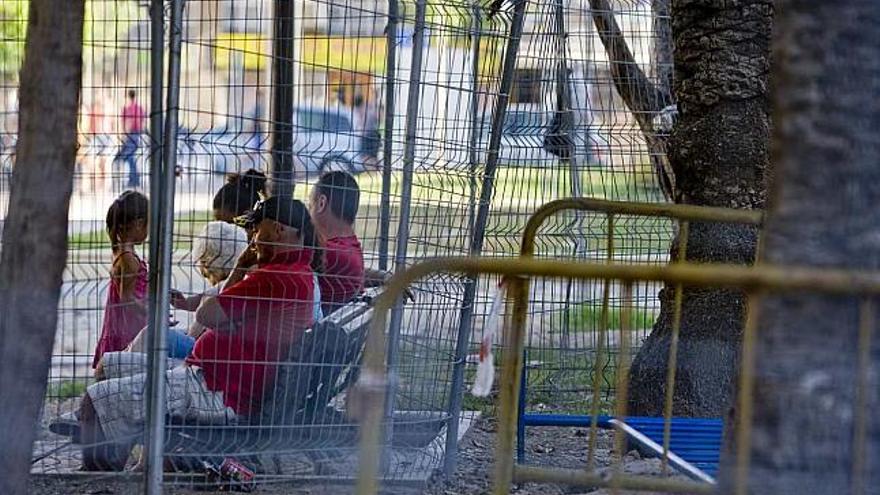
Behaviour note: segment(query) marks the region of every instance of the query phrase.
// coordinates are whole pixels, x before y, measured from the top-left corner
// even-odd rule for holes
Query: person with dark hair
[[[136,253],[135,246],[144,242],[148,234],[149,202],[144,195],[135,191],[125,191],[109,207],[106,217],[106,226],[111,245],[112,256],[111,277],[106,300],[102,331],[94,353],[92,366],[95,367],[104,353],[124,350],[147,323],[147,301],[148,273],[146,264]]]
[[[132,89],[127,92],[128,99],[128,103],[123,107],[121,115],[121,127],[125,135],[122,146],[114,161],[123,161],[127,163],[129,168],[129,176],[128,187],[133,188],[140,187],[140,177],[138,169],[136,156],[138,151],[140,135],[143,133],[145,127],[146,113],[142,107],[137,103],[136,92]]]
[[[251,169],[242,174],[233,174],[228,176],[226,184],[220,188],[213,198],[213,215],[215,220],[231,223],[238,217],[249,211],[255,204],[266,196],[266,188],[267,178],[265,174],[255,169]]]
[[[354,228],[355,221],[359,210],[360,189],[354,177],[346,172],[334,171],[323,174],[314,185],[309,200],[309,210],[313,220],[317,236],[317,252],[313,264],[313,268],[318,277],[323,314],[328,315],[359,296],[365,287],[383,286],[390,276],[388,272],[365,268],[362,247]],[[405,293],[407,299],[414,300],[416,296],[408,289]]]
[[[259,202],[244,218],[255,232],[252,243],[239,257],[220,295],[203,297],[196,313],[196,321],[207,328],[198,339],[184,366],[175,367],[166,372],[166,411],[173,417],[199,420],[200,424],[225,424],[241,417],[252,417],[260,412],[263,398],[279,363],[284,361],[290,348],[313,323],[313,273],[310,266],[315,242],[315,230],[304,203],[282,196]],[[83,468],[87,470],[123,470],[131,449],[129,442],[143,431],[146,405],[146,375],[143,369],[127,376],[111,376],[88,387],[78,414],[77,432],[83,445]]]
[[[362,247],[354,229],[354,225],[359,207],[360,190],[356,180],[349,174],[340,170],[323,174],[314,185],[309,201],[309,209],[315,224],[319,247],[318,254],[313,266],[318,276],[324,315],[328,315],[360,294],[364,286],[365,274]]]

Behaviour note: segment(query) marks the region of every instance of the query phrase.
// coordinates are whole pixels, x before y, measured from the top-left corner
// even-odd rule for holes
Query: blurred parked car
[[[333,170],[341,170],[353,173],[365,172],[369,167],[365,158],[362,154],[362,132],[353,126],[351,110],[343,107],[312,105],[303,105],[294,108],[294,137],[293,150],[298,169],[311,173],[320,173]]]
[[[296,171],[311,174],[316,174],[332,170],[343,170],[352,173],[361,173],[369,168],[361,152],[361,133],[354,128],[350,112],[343,107],[315,105],[301,105],[294,108],[293,121],[293,143],[294,167]],[[240,172],[252,168],[265,168],[265,153],[270,152],[271,144],[267,135],[221,127],[217,127],[204,132],[191,131],[182,139],[186,144],[187,153],[197,156],[209,156],[212,170],[216,173]]]
[[[552,167],[558,165],[559,158],[546,150],[544,146],[545,137],[548,133],[551,124],[552,114],[532,104],[511,104],[508,108],[502,130],[501,142],[499,150],[499,167]],[[610,152],[610,145],[593,126],[580,124],[576,126],[569,135],[575,146],[574,157],[579,167],[598,166],[605,165]],[[491,131],[490,122],[484,125],[481,151],[485,154],[488,149]]]

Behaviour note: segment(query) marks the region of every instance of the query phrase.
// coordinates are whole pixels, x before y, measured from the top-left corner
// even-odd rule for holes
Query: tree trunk
[[[880,157],[880,105],[876,96],[880,93],[880,3],[875,0],[841,0],[834,2],[781,0],[774,53],[774,103],[776,125],[773,143],[775,174],[764,237],[762,260],[777,264],[873,270],[880,268]],[[756,339],[756,369],[749,494],[808,494],[876,493],[880,467],[880,422],[876,414],[880,384],[877,365],[880,352],[874,324],[864,408],[857,406],[859,330],[859,299],[827,295],[798,293],[765,296],[759,304],[760,319]],[[854,436],[860,436],[867,446],[865,452],[854,452]],[[854,420],[862,413],[866,419],[866,430],[859,434]],[[854,475],[854,464],[864,462],[863,478]],[[724,485],[730,488],[734,471],[727,468]]]
[[[769,50],[773,11],[773,0],[673,0],[671,6],[674,49],[675,96],[679,113],[669,145],[670,157],[680,201],[688,204],[750,209],[763,207],[769,144],[768,86]],[[740,348],[745,298],[737,291],[685,288],[676,376],[673,413],[680,416],[717,417],[726,411],[734,387]],[[666,286],[660,293],[661,312],[650,336],[645,340],[632,365],[629,401],[629,414],[657,416],[663,413],[673,309],[674,289]],[[692,224],[688,238],[687,259],[694,262],[752,263],[755,255],[757,231],[743,226],[712,224]],[[671,250],[674,259],[677,255],[677,242]]]
[[[3,474],[0,478],[0,494],[26,494],[36,425],[43,401],[57,323],[57,306],[67,254],[67,219],[77,145],[77,116],[82,77],[82,43],[85,0],[65,0],[62,6],[54,0],[31,0],[24,61],[20,79],[19,135],[7,217],[4,226],[0,259],[0,443],[3,453]]]

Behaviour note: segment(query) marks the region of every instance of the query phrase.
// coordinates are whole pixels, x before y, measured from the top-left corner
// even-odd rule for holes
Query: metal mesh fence
[[[175,195],[165,208],[173,208],[172,287],[191,297],[210,288],[193,253],[207,223],[220,217],[214,198],[231,174],[264,173],[272,193],[290,192],[308,205],[316,179],[327,170],[352,172],[361,192],[355,227],[366,268],[394,271],[422,258],[476,252],[493,256],[516,256],[526,218],[541,204],[562,197],[577,196],[654,202],[663,200],[654,163],[663,149],[647,145],[641,120],[653,121],[662,111],[631,113],[620,94],[619,64],[635,64],[658,86],[665,69],[656,26],[664,24],[644,1],[597,2],[577,1],[526,2],[521,37],[512,36],[519,2],[331,0],[279,2],[268,0],[187,0],[182,18],[181,79],[163,83],[180,87]],[[149,189],[151,60],[149,1],[88,0],[80,144],[70,220],[69,255],[42,430],[35,452],[34,472],[59,473],[79,467],[79,448],[47,430],[50,421],[75,411],[85,387],[93,383],[92,358],[104,323],[113,256],[103,220],[108,207],[125,188]],[[415,301],[399,307],[390,321],[397,338],[390,356],[398,377],[391,406],[399,436],[387,476],[396,479],[422,479],[441,465],[451,418],[462,422],[450,434],[462,433],[475,412],[491,412],[488,402],[454,400],[473,376],[469,358],[477,349],[495,280],[481,277],[470,291],[468,278],[440,274],[413,287]],[[597,292],[592,285],[562,280],[534,284],[529,354],[529,409],[580,412],[587,395],[574,377],[587,377],[595,345]],[[271,420],[252,421],[224,431],[203,429],[212,444],[178,451],[178,458],[198,459],[204,453],[227,453],[245,459],[261,455],[266,477],[314,476],[351,477],[354,468],[353,421],[339,418],[334,428],[321,428],[315,418],[296,419],[303,428],[286,429],[287,442],[270,441]],[[0,221],[5,215],[16,136],[16,76],[25,34],[26,0],[0,1],[0,118]],[[603,260],[607,258],[607,220],[596,215],[564,214],[551,218],[538,236],[537,256]],[[614,227],[615,260],[665,263],[673,227],[667,221],[621,218]],[[596,13],[613,14],[634,59],[620,60],[608,55],[593,21]],[[656,286],[644,285],[636,291],[637,343],[651,325],[656,308]],[[241,179],[226,200],[249,208],[258,197],[240,187],[249,179]],[[331,369],[357,374],[357,357],[348,357]],[[178,329],[188,329],[194,312],[174,310]],[[329,407],[340,412],[345,403],[344,382]],[[288,86],[278,90],[277,68],[290,68]],[[280,4],[289,4],[291,17],[279,32]],[[277,163],[291,163],[292,176],[272,175]],[[504,57],[513,42],[519,50],[507,73]],[[170,451],[185,433],[185,426],[167,435]],[[660,132],[646,136],[649,143],[663,142]],[[506,117],[492,125],[497,110],[506,110]],[[279,129],[289,138],[279,150]],[[333,456],[313,455],[332,446]],[[486,168],[495,153],[497,169]],[[141,245],[134,250],[144,259],[148,258]],[[611,378],[604,393],[614,394]]]

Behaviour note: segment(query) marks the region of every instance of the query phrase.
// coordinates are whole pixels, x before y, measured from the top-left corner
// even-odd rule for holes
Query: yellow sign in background
[[[349,71],[370,74],[382,74],[385,68],[386,50],[386,39],[382,37],[337,37],[316,36],[302,38],[299,58],[304,67],[309,69]],[[217,36],[214,54],[215,68],[220,69],[229,69],[236,57],[240,56],[245,70],[261,70],[269,68],[271,57],[271,47],[269,39],[259,35],[238,33],[225,33]]]

